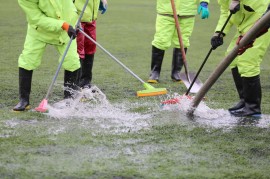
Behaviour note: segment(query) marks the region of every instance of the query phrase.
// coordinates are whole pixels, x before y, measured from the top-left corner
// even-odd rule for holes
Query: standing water
[[[49,106],[48,107],[49,113],[45,114],[54,119],[63,120],[70,120],[74,121],[76,119],[82,121],[84,126],[94,126],[94,128],[107,129],[115,129],[123,131],[138,130],[142,128],[147,128],[148,124],[146,119],[150,118],[152,114],[142,114],[128,111],[132,108],[130,104],[111,104],[106,97],[106,96],[97,86],[93,86],[89,89],[84,89],[77,95],[75,99],[66,99]],[[138,105],[140,104],[133,104],[133,107]]]
[[[227,110],[223,109],[212,109],[208,107],[204,101],[202,101],[199,105],[194,112],[192,117],[188,117],[191,119],[201,125],[206,126],[204,127],[226,128],[230,128],[232,127],[241,125],[242,126],[255,126],[263,128],[266,128],[270,127],[270,116],[268,115],[264,115],[263,114],[261,118],[245,118],[235,117],[231,115],[230,114]],[[173,104],[163,105],[162,109],[166,111],[175,111],[180,114],[178,115],[183,115],[187,114],[189,109],[191,105],[192,99],[189,98],[185,96],[180,96],[179,94],[175,94],[170,97],[172,98],[167,98],[167,100],[170,99],[178,99],[177,103]]]
[[[49,112],[44,114],[49,118],[45,120],[27,120],[13,119],[5,121],[5,129],[2,131],[6,134],[0,134],[3,137],[7,137],[15,135],[10,133],[9,128],[26,130],[33,128],[33,130],[40,130],[39,134],[49,133],[50,134],[57,134],[64,133],[70,130],[88,130],[93,133],[118,133],[135,132],[144,129],[150,129],[154,126],[170,125],[173,124],[184,125],[188,127],[198,126],[208,128],[220,128],[229,129],[238,126],[256,126],[262,128],[270,128],[270,115],[264,115],[259,119],[238,118],[231,116],[227,110],[223,109],[210,109],[203,100],[196,109],[192,118],[187,115],[192,99],[187,98],[178,94],[157,97],[155,101],[151,101],[146,98],[141,98],[140,102],[136,103],[124,102],[111,104],[101,90],[95,86],[90,89],[86,89],[79,93],[75,99],[68,99],[49,105],[48,106]],[[175,104],[161,105],[161,102],[170,99],[181,99]],[[17,134],[21,130],[16,130]],[[138,112],[133,112],[137,110]]]

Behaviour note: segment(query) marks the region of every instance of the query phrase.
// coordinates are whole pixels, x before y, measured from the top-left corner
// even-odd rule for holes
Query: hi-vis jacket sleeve
[[[219,18],[217,26],[215,30],[216,32],[219,31],[217,32],[221,31],[221,30],[224,25],[230,14],[229,8],[229,4],[228,3],[226,4],[224,6],[224,4],[220,6],[220,18]],[[234,24],[230,21],[229,21],[226,26],[224,30],[223,31],[224,34],[226,35],[230,30],[233,25]]]

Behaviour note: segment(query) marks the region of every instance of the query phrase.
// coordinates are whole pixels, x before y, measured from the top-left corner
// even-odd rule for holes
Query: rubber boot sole
[[[31,109],[31,105],[27,105],[24,109],[20,110],[16,110],[14,109],[11,111],[16,112],[23,112],[27,111]]]
[[[154,80],[150,79],[146,82],[151,83],[153,83],[156,84],[160,82],[158,80]]]
[[[173,79],[171,80],[175,83],[183,83],[183,81],[181,80],[177,80]]]

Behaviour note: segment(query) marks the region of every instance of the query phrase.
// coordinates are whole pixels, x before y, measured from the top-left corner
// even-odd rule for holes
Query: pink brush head
[[[185,99],[191,100],[192,98],[192,96],[186,95],[182,95],[182,96],[175,98],[169,99],[162,102],[161,101],[162,105],[176,104],[180,104],[181,100],[187,100]]]
[[[47,99],[43,99],[39,105],[39,106],[35,108],[36,111],[44,113],[44,112],[48,111],[47,106],[48,102]]]

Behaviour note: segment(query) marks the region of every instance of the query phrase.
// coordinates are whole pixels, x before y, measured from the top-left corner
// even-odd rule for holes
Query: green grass
[[[89,117],[76,117],[69,119],[56,119],[36,112],[14,113],[10,111],[18,101],[18,73],[17,60],[22,50],[26,31],[26,24],[25,16],[16,1],[5,1],[0,13],[0,36],[2,41],[0,45],[1,67],[0,74],[0,178],[150,178],[269,178],[270,149],[269,145],[270,141],[269,119],[270,109],[270,87],[269,83],[270,69],[269,59],[270,55],[268,50],[262,64],[261,77],[263,94],[262,107],[265,117],[259,121],[238,121],[234,125],[218,128],[200,122],[205,120],[198,117],[192,120],[188,118],[180,111],[163,111],[159,109],[159,102],[166,97],[137,98],[134,92],[144,89],[141,83],[100,50],[98,49],[95,58],[93,83],[99,87],[106,95],[113,107],[108,109],[120,114],[118,120],[113,113],[105,118],[92,116],[93,109],[88,107]],[[141,78],[146,81],[150,72],[151,44],[155,29],[155,1],[145,1],[141,0],[133,1],[118,0],[109,2],[109,8],[105,15],[99,15],[97,27],[97,41]],[[187,54],[189,70],[196,72],[210,48],[210,40],[219,16],[218,4],[214,0],[210,6],[211,15],[209,20],[201,20],[197,17],[190,48]],[[32,86],[31,101],[32,106],[37,106],[45,96],[58,65],[58,54],[52,46],[47,47],[41,66],[34,73]],[[230,71],[227,69],[214,86],[209,90],[205,103],[217,113],[221,109],[226,109],[237,101],[237,96]],[[186,86],[172,83],[170,77],[172,49],[166,51],[161,77],[161,83],[153,86],[167,88],[171,94],[175,92],[181,94],[185,93]],[[224,45],[212,52],[199,78],[204,82],[221,60],[232,35],[233,30],[225,40]],[[62,86],[63,80],[63,71],[61,70],[49,102],[50,104],[63,98]],[[265,121],[269,123],[261,127],[255,124]],[[207,119],[212,123],[222,119]],[[142,118],[132,115],[137,114]]]

